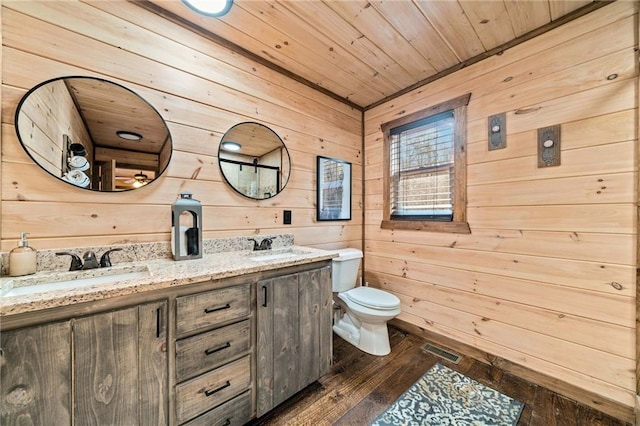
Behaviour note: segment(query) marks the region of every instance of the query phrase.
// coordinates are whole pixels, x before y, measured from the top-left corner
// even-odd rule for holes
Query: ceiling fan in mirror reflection
[[[153,180],[153,173],[149,171],[139,171],[132,175],[133,171],[124,169],[117,169],[116,182],[117,180],[116,186],[124,189],[129,188],[139,188],[147,184]]]

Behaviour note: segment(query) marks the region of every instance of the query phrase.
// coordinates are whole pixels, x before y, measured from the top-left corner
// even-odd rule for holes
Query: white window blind
[[[454,157],[454,134],[455,120],[454,111],[450,110],[390,129],[390,197],[391,219],[400,220],[421,220],[452,221],[453,217],[454,184],[455,180]]]

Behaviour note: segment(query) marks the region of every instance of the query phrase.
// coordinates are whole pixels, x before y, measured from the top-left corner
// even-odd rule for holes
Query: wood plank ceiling
[[[150,0],[146,5],[225,40],[359,107],[366,108],[392,96],[486,55],[496,53],[498,49],[553,22],[575,15],[589,8],[589,0],[382,0],[235,0],[231,11],[220,19],[199,15],[178,0]]]

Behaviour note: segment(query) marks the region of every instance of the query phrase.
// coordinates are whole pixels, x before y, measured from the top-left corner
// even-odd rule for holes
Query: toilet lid
[[[353,302],[366,307],[374,309],[394,309],[400,306],[400,301],[396,296],[381,290],[369,287],[360,286],[362,287],[357,287],[346,292],[346,296]]]

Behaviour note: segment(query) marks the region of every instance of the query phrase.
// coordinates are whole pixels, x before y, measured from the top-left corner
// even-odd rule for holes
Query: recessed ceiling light
[[[228,141],[222,143],[222,149],[229,151],[238,151],[241,149],[241,145],[240,144],[235,142]]]
[[[116,135],[121,138],[126,140],[133,141],[137,141],[142,140],[143,136],[137,133],[133,132],[120,130],[116,132]]]
[[[219,17],[224,15],[228,13],[233,3],[233,0],[182,0],[186,5],[197,12],[208,16]]]

